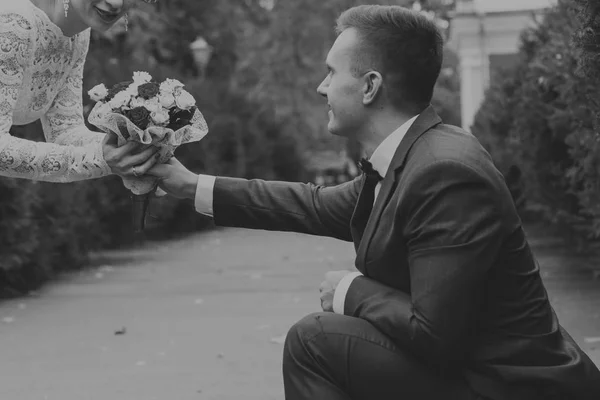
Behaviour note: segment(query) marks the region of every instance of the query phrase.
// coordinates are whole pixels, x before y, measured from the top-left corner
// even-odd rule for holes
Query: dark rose
[[[181,120],[185,120],[187,124],[188,123],[190,122],[197,108],[194,106],[188,110],[182,110],[176,107],[175,107],[169,111],[170,119],[170,124],[176,123],[176,121]]]
[[[125,113],[126,117],[139,128],[143,130],[147,128],[150,120],[150,112],[144,107],[137,107],[130,110]]]
[[[170,120],[168,128],[175,130],[175,131],[186,126],[191,124],[192,118],[197,108],[195,106],[187,110],[182,110],[176,107],[170,110],[169,115],[170,113]]]
[[[149,82],[141,85],[138,88],[138,95],[143,98],[147,100],[152,98],[158,95],[160,88],[159,84],[153,82]]]
[[[174,131],[176,131],[186,126],[190,125],[190,121],[185,119],[179,119],[171,123],[166,127],[170,129],[171,129]]]
[[[105,100],[107,102],[113,99],[116,94],[128,88],[131,83],[132,85],[133,81],[125,81],[127,82],[123,82],[115,84],[112,88],[108,90],[108,94]]]

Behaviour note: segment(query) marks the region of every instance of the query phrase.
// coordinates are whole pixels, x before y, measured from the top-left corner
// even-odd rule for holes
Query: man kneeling
[[[422,15],[397,6],[362,6],[346,10],[337,21],[339,34],[327,57],[328,74],[318,89],[330,106],[328,129],[333,134],[360,141],[370,158],[361,163],[364,173],[353,181],[329,188],[306,184],[193,175],[176,160],[154,168],[150,173],[161,178],[161,188],[178,197],[195,198],[197,211],[214,216],[216,225],[308,233],[355,242],[357,272],[341,271],[328,273],[321,287],[323,312],[308,316],[293,326],[285,342],[283,365],[285,391],[287,400],[342,399],[380,400],[473,399],[510,400],[600,400],[600,372],[559,324],[549,300],[510,193],[503,178],[476,138],[458,127],[443,124],[429,102],[442,65],[443,39],[435,24]]]

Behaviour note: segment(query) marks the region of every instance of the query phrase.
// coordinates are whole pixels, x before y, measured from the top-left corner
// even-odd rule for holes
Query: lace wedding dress
[[[69,182],[106,176],[112,172],[102,156],[102,141],[105,134],[91,131],[84,124],[82,105],[82,86],[83,70],[90,39],[89,29],[71,38],[64,36],[60,28],[53,23],[44,12],[27,0],[0,0],[0,176],[5,176],[52,182]],[[25,125],[39,119],[42,123],[46,142],[37,142],[13,137],[9,132],[12,125]]]

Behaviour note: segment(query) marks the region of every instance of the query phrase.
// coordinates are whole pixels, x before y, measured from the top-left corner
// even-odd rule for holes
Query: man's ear
[[[369,105],[375,102],[375,101],[382,90],[383,81],[382,76],[379,72],[375,71],[368,71],[364,76],[363,101],[363,105]]]

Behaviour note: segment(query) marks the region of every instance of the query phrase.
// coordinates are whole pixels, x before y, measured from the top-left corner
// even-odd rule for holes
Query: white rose
[[[134,97],[138,96],[138,89],[141,84],[143,84],[144,83],[135,82],[131,84],[130,84],[126,90],[125,88],[125,92],[127,92],[130,96]]]
[[[131,97],[129,94],[124,91],[117,93],[111,101],[110,99],[109,105],[114,109],[118,109],[127,105],[128,105],[129,101],[130,101]]]
[[[188,110],[193,106],[195,106],[196,102],[196,101],[192,95],[188,92],[184,90],[182,90],[180,94],[176,97],[176,106],[183,110]]]
[[[144,107],[146,102],[143,98],[138,97],[134,97],[130,102],[130,106],[133,108],[142,107]]]
[[[183,84],[179,81],[175,79],[167,79],[162,83],[160,85],[160,90],[162,93],[166,93],[173,94],[176,88],[180,87],[184,87],[184,84]]]
[[[163,126],[167,125],[170,119],[169,114],[166,110],[162,109],[157,110],[159,111],[155,111],[151,113],[151,117],[153,122],[157,125]]]
[[[153,98],[144,101],[144,105],[143,105],[147,110],[151,112],[155,112],[161,109],[161,108],[160,104],[157,98]]]
[[[99,84],[90,90],[88,93],[91,99],[96,102],[104,100],[107,95],[108,95],[108,90],[104,84]]]
[[[162,107],[169,109],[175,105],[175,98],[172,94],[168,93],[161,93],[159,96],[159,101]]]
[[[133,79],[134,83],[138,83],[138,86],[142,84],[150,82],[152,80],[152,76],[149,73],[141,71],[135,71],[133,75]]]

